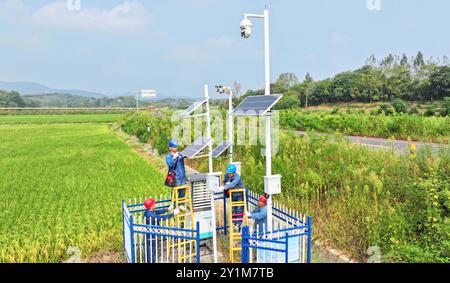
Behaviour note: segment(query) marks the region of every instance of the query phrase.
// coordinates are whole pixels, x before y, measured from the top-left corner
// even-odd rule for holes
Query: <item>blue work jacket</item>
[[[176,186],[181,186],[185,185],[187,181],[184,160],[184,156],[180,153],[179,152],[178,163],[177,160],[178,159],[174,159],[172,153],[169,152],[167,155],[165,160],[170,172],[176,173],[175,174],[175,180]],[[176,169],[175,168],[175,164],[177,163]]]
[[[245,188],[243,183],[239,174],[236,174],[233,178],[229,178],[228,174],[226,174],[224,180],[224,188],[225,190],[232,189],[241,189]]]
[[[161,221],[167,220],[173,217],[174,215],[173,213],[167,214],[166,214],[168,211],[168,209],[160,209],[158,210],[153,210],[155,211],[147,210],[145,211],[144,216],[146,221],[146,225],[154,225],[159,226]]]
[[[263,233],[264,229],[267,231],[267,208],[266,206],[262,207],[263,208],[257,207],[251,214],[251,218],[254,219],[254,230],[258,229],[258,233]]]

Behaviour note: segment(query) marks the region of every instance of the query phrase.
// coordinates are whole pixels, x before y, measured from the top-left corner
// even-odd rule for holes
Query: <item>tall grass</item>
[[[348,113],[324,111],[313,111],[287,110],[281,112],[281,125],[283,128],[300,130],[314,130],[320,132],[330,133],[339,132],[348,135],[357,135],[387,138],[403,139],[405,140],[410,139],[420,141],[425,141],[443,143],[449,143],[450,129],[450,117],[426,117],[417,115],[399,114],[393,116],[377,115],[369,115],[362,111],[355,111]]]
[[[356,146],[338,138],[329,139],[324,136],[312,136],[298,137],[293,132],[281,135],[279,151],[272,159],[274,173],[283,174],[282,183],[283,193],[276,197],[291,207],[307,212],[314,217],[314,225],[315,237],[331,246],[345,250],[361,260],[365,260],[368,247],[380,246],[384,261],[407,262],[450,262],[450,221],[449,217],[450,205],[450,156],[447,150],[434,157],[429,150],[421,151],[413,161],[392,151],[372,151],[366,148]],[[243,162],[242,172],[244,183],[253,190],[264,192],[265,159],[261,155],[263,147],[259,146],[235,146],[235,159]],[[170,136],[171,126],[170,121],[146,119],[144,115],[133,115],[122,121],[122,128],[132,133],[140,132],[133,125],[156,123],[159,130],[158,135],[150,138],[140,135],[141,140],[146,140],[151,144],[166,145]],[[203,172],[207,172],[207,161],[196,160],[189,162],[191,166]],[[225,157],[214,161],[214,171],[224,171],[227,161]]]

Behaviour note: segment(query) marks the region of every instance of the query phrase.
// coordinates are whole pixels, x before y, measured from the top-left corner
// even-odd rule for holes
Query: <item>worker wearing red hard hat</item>
[[[172,205],[166,208],[157,209],[156,200],[152,198],[150,198],[144,201],[144,206],[146,210],[144,214],[146,225],[156,226],[160,226],[161,221],[167,220],[180,213],[180,208],[173,209]],[[157,251],[156,242],[156,236],[152,235],[146,234],[147,248],[147,263],[155,263],[157,259],[156,258],[156,249]],[[169,213],[172,209],[174,213]]]
[[[247,212],[247,216],[250,218],[254,219],[254,227],[255,231],[258,231],[258,233],[263,233],[264,230],[267,230],[267,197],[265,196],[261,196],[258,201],[258,207],[252,212]]]

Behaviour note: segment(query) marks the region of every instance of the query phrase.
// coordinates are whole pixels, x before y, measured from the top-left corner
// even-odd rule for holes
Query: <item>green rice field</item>
[[[78,247],[84,257],[93,253],[105,251],[120,251],[122,239],[121,200],[136,196],[154,195],[163,192],[163,175],[116,136],[107,124],[51,124],[47,125],[16,125],[0,127],[0,262],[60,262],[68,259],[68,247]],[[42,121],[43,116],[13,117],[1,117],[1,121],[21,121],[29,119]],[[86,121],[93,118],[83,114],[83,118],[71,115],[72,121]],[[112,120],[114,115],[99,115],[96,119]],[[63,116],[54,116],[52,121],[62,121]]]

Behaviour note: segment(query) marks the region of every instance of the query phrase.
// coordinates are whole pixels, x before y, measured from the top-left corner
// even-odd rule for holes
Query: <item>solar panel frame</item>
[[[204,99],[203,101],[199,101],[195,102],[180,115],[182,117],[186,117],[193,113],[195,111],[200,107],[207,102],[208,99]]]
[[[234,109],[232,114],[235,116],[260,116],[264,115],[274,107],[283,96],[279,94],[274,95],[269,95],[249,96]]]
[[[212,154],[213,158],[217,158],[221,155],[229,148],[233,145],[233,143],[228,141],[225,141],[221,143],[214,149]]]
[[[189,146],[182,151],[181,150],[181,155],[185,156],[190,159],[194,158],[197,155],[206,148],[211,141],[213,139],[209,139],[205,137],[198,137],[194,142],[194,143]]]

